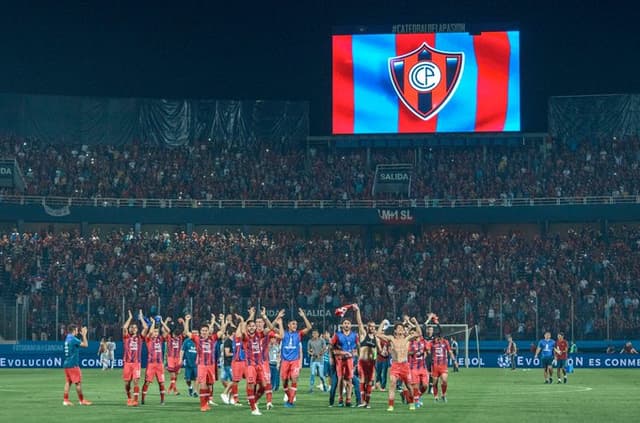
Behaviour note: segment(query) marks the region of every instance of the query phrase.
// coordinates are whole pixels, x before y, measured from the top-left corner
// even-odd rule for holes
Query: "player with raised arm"
[[[125,383],[125,388],[127,396],[127,406],[138,406],[139,394],[139,383],[141,371],[141,357],[143,338],[138,332],[138,326],[133,320],[133,315],[129,309],[128,317],[123,326],[123,359],[124,363],[123,370],[123,379]],[[138,318],[144,325],[144,317],[140,309]],[[133,399],[131,393],[131,383],[133,383]]]
[[[457,364],[455,355],[454,355],[449,343],[443,336],[442,331],[436,318],[435,322],[438,326],[436,331],[434,340],[431,342],[430,353],[432,357],[432,372],[433,384],[432,391],[435,401],[438,402],[438,383],[440,382],[442,391],[440,399],[443,403],[447,402],[446,394],[448,387],[448,360],[451,359],[454,364]]]
[[[234,345],[234,336],[235,330],[228,324],[226,332],[223,338],[224,339],[221,352],[222,358],[222,362],[221,381],[224,388],[223,392],[220,395],[223,403],[229,405],[230,403],[230,399],[229,395],[232,389],[232,365]]]
[[[354,362],[353,358],[357,353],[359,338],[357,334],[351,330],[351,319],[344,319],[341,325],[341,329],[336,332],[332,338],[331,343],[334,353],[334,357],[336,368],[336,372],[338,380],[338,391],[340,399],[339,402],[342,402],[342,390],[344,389],[346,396],[345,407],[351,407],[351,396],[353,389],[352,381],[354,374]]]
[[[434,330],[433,326],[429,324],[435,317],[429,317],[434,313],[429,313],[425,322],[425,331],[423,337],[427,342],[431,343],[435,339]],[[428,393],[431,394],[433,387],[432,364],[432,356],[429,354],[427,354],[426,361],[426,365],[427,371],[429,375],[429,380]]]
[[[262,392],[262,387],[258,387],[258,392],[256,396],[256,402],[258,402],[263,393],[266,394],[266,407],[268,411],[273,408],[272,398],[273,394],[273,387],[271,381],[271,369],[269,353],[271,341],[274,338],[279,338],[279,330],[277,334],[273,325],[266,314],[266,309],[262,306],[260,316],[255,319],[256,323],[256,332],[262,337],[263,361],[263,373],[265,380],[264,392]],[[281,309],[273,320],[281,326],[285,311]]]
[[[185,337],[180,352],[180,361],[184,370],[184,377],[188,388],[189,396],[192,397],[199,397],[198,393],[194,392],[193,382],[197,381],[197,349],[193,340],[189,337]],[[184,325],[184,320],[180,318],[178,322]],[[194,329],[191,334],[196,335],[199,333]]]
[[[241,380],[246,377],[246,352],[241,337],[236,336],[236,332],[232,336],[232,359],[231,364],[232,382],[228,389],[231,395],[231,398],[227,398],[230,405],[239,406],[243,405],[239,401],[238,386]],[[235,314],[235,317],[238,322],[236,329],[244,323],[244,319],[240,314]],[[230,315],[226,317],[230,323],[232,318]]]
[[[376,337],[377,345],[377,352],[375,370],[376,386],[378,390],[382,392],[386,391],[388,370],[390,365],[389,346],[388,342]]]
[[[417,337],[417,333],[407,335],[403,323],[395,323],[393,336],[385,335],[384,328],[390,324],[386,319],[380,323],[378,328],[377,337],[389,343],[389,348],[392,359],[390,375],[390,384],[388,392],[388,406],[387,411],[394,411],[395,389],[398,381],[402,381],[405,385],[404,391],[411,411],[416,409],[411,395],[406,395],[412,384],[410,368],[408,362],[408,354],[410,341]]]
[[[297,390],[297,382],[299,375],[302,357],[300,347],[303,337],[312,329],[312,325],[309,321],[303,309],[299,307],[298,314],[303,320],[305,324],[305,328],[301,330],[297,330],[297,320],[289,320],[286,332],[283,325],[279,326],[280,338],[282,339],[281,354],[281,363],[280,374],[284,391],[287,396],[287,400],[284,404],[285,407],[290,408],[294,407],[294,400]],[[289,382],[291,382],[291,386],[289,388]]]
[[[563,375],[563,381],[566,385],[567,381],[566,363],[568,358],[568,351],[569,347],[567,342],[564,338],[564,333],[558,333],[557,338],[556,344],[554,350],[554,354],[556,363],[558,384],[562,383],[561,378],[561,372]]]
[[[410,327],[409,333],[417,335],[409,344],[408,360],[411,372],[412,390],[413,399],[417,408],[422,406],[421,396],[428,390],[429,384],[429,375],[426,366],[426,359],[431,343],[423,338],[421,328],[415,317],[409,321]]]
[[[548,330],[544,334],[544,338],[540,340],[536,349],[534,356],[534,360],[538,358],[538,355],[541,355],[541,362],[543,369],[545,384],[552,384],[553,370],[553,357],[555,345],[555,341],[551,339],[551,334]]]
[[[265,336],[263,332],[258,333],[255,319],[255,308],[251,307],[249,311],[249,316],[247,320],[239,324],[236,333],[236,338],[242,339],[244,349],[246,353],[246,367],[245,371],[246,379],[246,391],[251,410],[251,415],[262,415],[257,405],[257,397],[258,391],[265,393],[266,381],[265,376],[263,371],[265,358],[263,340]],[[262,322],[263,330],[265,322]]]
[[[215,358],[215,347],[217,339],[222,336],[226,328],[226,322],[222,323],[220,331],[216,333],[212,333],[215,319],[215,315],[211,314],[211,320],[209,324],[203,323],[200,328],[199,334],[192,334],[189,329],[191,319],[191,315],[187,314],[184,319],[184,324],[183,333],[195,342],[197,353],[197,364],[198,368],[197,375],[200,397],[200,408],[202,412],[210,411],[209,400],[212,395],[216,375]]]
[[[141,403],[144,406],[149,386],[155,378],[158,382],[160,395],[160,404],[165,405],[165,379],[163,359],[163,348],[169,329],[160,316],[151,320],[151,325],[149,328],[143,319],[143,330],[142,334],[147,348],[147,365],[145,373],[145,379],[142,390]],[[156,324],[162,325],[162,335],[160,334]]]
[[[63,406],[71,406],[75,405],[69,399],[69,391],[72,384],[76,384],[76,391],[80,405],[90,405],[93,403],[85,399],[82,390],[82,374],[79,365],[79,348],[85,348],[88,346],[87,333],[87,327],[81,327],[80,332],[82,340],[77,337],[78,333],[78,326],[71,323],[68,327],[68,333],[65,339],[64,346],[64,360],[63,365],[65,376],[65,382],[63,398]]]
[[[165,321],[168,331],[169,332],[165,335],[166,343],[167,369],[170,374],[170,384],[167,393],[173,393],[176,395],[180,395],[177,386],[177,379],[181,369],[182,361],[180,358],[182,349],[182,345],[184,340],[184,336],[182,332],[182,327],[174,326],[173,330],[168,326],[171,321],[171,317],[167,317]],[[183,324],[183,320],[181,317],[178,322]]]
[[[374,375],[376,364],[376,356],[378,340],[376,339],[377,326],[375,322],[369,321],[365,327],[362,319],[361,312],[357,304],[353,306],[356,313],[356,321],[358,325],[359,334],[358,365],[358,373],[360,377],[360,394],[363,402],[357,406],[362,407],[370,408],[371,393],[374,385]]]

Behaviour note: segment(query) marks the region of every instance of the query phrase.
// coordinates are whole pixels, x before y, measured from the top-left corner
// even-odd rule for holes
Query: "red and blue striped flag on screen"
[[[462,33],[334,35],[333,40],[333,134],[391,133],[520,131],[519,35],[517,31],[504,32],[486,32],[474,36]]]

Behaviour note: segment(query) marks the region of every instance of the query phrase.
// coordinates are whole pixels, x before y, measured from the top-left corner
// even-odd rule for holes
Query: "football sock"
[[[199,392],[200,394],[199,396],[200,400],[200,404],[201,408],[204,407],[206,407],[208,400],[208,389],[204,388],[200,388]]]
[[[251,387],[247,384],[246,392],[248,401],[249,401],[250,407],[252,411],[255,410],[256,406],[256,400],[254,394],[254,388],[253,386]]]
[[[273,392],[271,383],[267,383],[266,386],[265,395],[266,393],[266,401],[268,402],[272,402],[272,400]]]
[[[294,402],[294,399],[296,395],[297,389],[297,384],[296,382],[292,382],[292,384],[288,391],[288,394],[289,402],[292,403]]]
[[[149,383],[145,382],[142,389],[142,402],[144,402],[145,401],[148,390]]]

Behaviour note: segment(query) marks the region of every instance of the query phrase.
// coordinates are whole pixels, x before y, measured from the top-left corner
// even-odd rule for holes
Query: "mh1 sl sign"
[[[377,209],[378,215],[382,223],[389,224],[409,224],[413,223],[415,219],[410,209]]]

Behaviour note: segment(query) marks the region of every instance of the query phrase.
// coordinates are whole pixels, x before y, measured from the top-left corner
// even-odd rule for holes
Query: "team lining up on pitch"
[[[159,316],[147,320],[140,309],[137,320],[142,327],[141,333],[131,311],[123,327],[123,375],[128,407],[144,405],[150,384],[157,379],[160,395],[160,404],[165,404],[165,352],[170,381],[168,392],[178,394],[177,377],[183,367],[190,396],[199,397],[201,412],[209,411],[213,401],[213,387],[218,375],[217,344],[222,342],[224,392],[220,396],[225,404],[241,406],[238,393],[238,384],[244,378],[246,382],[246,397],[252,415],[262,415],[257,403],[265,395],[267,411],[273,408],[273,372],[279,372],[285,397],[283,407],[294,408],[299,375],[302,365],[302,339],[313,329],[302,307],[297,310],[305,325],[300,331],[294,319],[283,325],[284,309],[271,322],[263,307],[258,317],[253,306],[246,319],[241,314],[213,316],[197,330],[191,327],[192,317],[188,314],[170,328],[171,318],[164,320]],[[315,362],[327,355],[331,371],[336,377],[330,392],[329,404],[333,406],[337,392],[339,406],[369,408],[375,380],[376,363],[381,358],[390,362],[387,411],[394,411],[396,387],[401,388],[403,402],[413,411],[422,405],[422,395],[431,393],[436,401],[447,402],[448,374],[448,359],[452,360],[456,371],[458,366],[454,352],[442,333],[437,315],[429,313],[425,322],[425,333],[416,317],[407,317],[392,326],[386,318],[380,324],[370,321],[365,326],[357,303],[337,308],[336,313],[344,319],[332,337],[325,333],[330,342],[324,343],[315,329],[308,345],[309,354]],[[66,378],[63,406],[75,405],[69,400],[70,386],[75,383],[80,405],[92,405],[83,396],[81,385],[82,377],[79,365],[79,348],[88,347],[87,328],[70,325],[64,346],[65,360],[63,365]],[[542,353],[545,383],[550,383],[551,371],[547,368],[548,354],[558,349],[547,332],[536,353]],[[144,383],[140,392],[142,346],[144,342],[147,352],[147,364]],[[351,308],[354,312],[358,331],[352,330],[352,320],[343,317]],[[327,390],[321,367],[312,365],[312,378],[316,366],[323,390]],[[279,369],[271,366],[277,358]],[[351,402],[355,391],[358,403]]]

